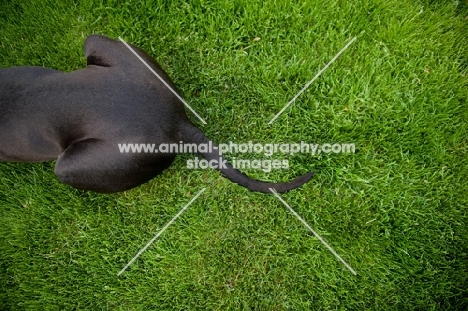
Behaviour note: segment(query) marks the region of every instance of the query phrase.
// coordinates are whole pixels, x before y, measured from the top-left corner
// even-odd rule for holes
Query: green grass
[[[203,126],[191,113],[190,117],[216,142],[354,142],[358,151],[353,155],[279,155],[290,162],[291,169],[268,172],[249,170],[248,175],[267,180],[283,181],[313,169],[317,174],[309,184],[281,196],[359,273],[355,277],[271,195],[251,193],[221,177],[217,171],[185,169],[185,162],[190,156],[180,156],[171,168],[145,185],[123,193],[104,195],[75,190],[58,182],[53,173],[53,163],[24,164],[0,163],[0,310],[466,310],[468,306],[468,225],[467,221],[468,165],[468,41],[467,4],[460,2],[387,0],[359,1],[303,1],[292,5],[289,1],[125,1],[10,1],[0,3],[0,67],[35,65],[70,71],[86,66],[81,47],[86,36],[93,32],[122,38],[147,50],[173,78],[192,107],[209,123]],[[359,39],[286,111],[271,126],[266,123],[355,35]],[[120,278],[115,275],[203,186],[208,188],[191,206]],[[228,155],[253,158],[257,155]]]

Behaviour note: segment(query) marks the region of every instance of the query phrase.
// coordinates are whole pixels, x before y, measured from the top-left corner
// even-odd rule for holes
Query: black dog
[[[0,70],[0,161],[28,162],[56,160],[55,173],[59,180],[76,188],[108,193],[130,189],[148,181],[169,167],[177,154],[171,153],[120,153],[118,143],[183,143],[209,144],[208,138],[190,122],[185,113],[183,103],[121,42],[97,34],[87,37],[84,47],[87,63],[86,68],[68,73],[40,67],[14,67]],[[285,183],[267,183],[251,179],[231,166],[217,168],[223,174],[232,181],[253,191],[269,193],[269,188],[273,188],[278,192],[284,192],[300,186],[312,178],[311,172]],[[131,46],[175,91],[175,85],[153,59],[141,49]],[[208,160],[217,160],[221,158],[217,149],[199,154]]]

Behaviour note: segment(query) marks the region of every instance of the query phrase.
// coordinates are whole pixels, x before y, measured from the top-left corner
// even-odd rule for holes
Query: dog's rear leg
[[[96,192],[109,193],[127,190],[146,182],[158,174],[172,163],[174,156],[170,155],[154,155],[130,153],[121,153],[116,142],[115,144],[95,139],[90,139],[74,143],[65,150],[59,157],[56,163],[55,169],[55,173],[60,181],[78,189],[91,190]]]

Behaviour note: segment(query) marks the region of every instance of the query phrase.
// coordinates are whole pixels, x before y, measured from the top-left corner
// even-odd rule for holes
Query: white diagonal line
[[[280,115],[308,88],[328,67],[356,40],[355,36],[351,41],[336,54],[334,58],[320,70],[312,80],[307,83],[299,93],[295,96],[282,108],[280,112],[276,114],[274,118],[270,120],[268,124],[272,124],[276,118]]]
[[[133,257],[130,261],[116,276],[120,276],[137,258],[155,241],[172,223],[190,206],[201,194],[206,188],[204,188],[194,196],[189,203],[176,214],[173,219],[166,224],[144,247],[138,252],[136,256]]]
[[[306,223],[304,219],[303,219],[285,202],[277,193],[274,189],[270,188],[269,189],[286,207],[304,224],[322,244],[323,244],[346,266],[354,275],[358,274],[343,260],[341,256],[337,254],[335,250],[319,235]]]
[[[207,124],[205,120],[198,115],[192,107],[187,104],[185,100],[166,83],[166,81],[159,76],[146,62],[132,49],[129,44],[127,44],[119,35],[119,40],[135,55],[139,58],[139,59],[155,76],[159,78],[164,85],[185,105],[203,124]]]

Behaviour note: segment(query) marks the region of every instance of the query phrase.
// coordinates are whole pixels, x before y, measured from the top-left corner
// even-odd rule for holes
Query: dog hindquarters
[[[73,143],[59,157],[56,163],[55,169],[55,173],[60,181],[78,189],[91,190],[96,192],[107,193],[122,191],[130,189],[148,181],[157,175],[171,164],[175,155],[167,154],[151,154],[129,153],[120,153],[117,142],[116,144],[95,139],[89,139]]]

